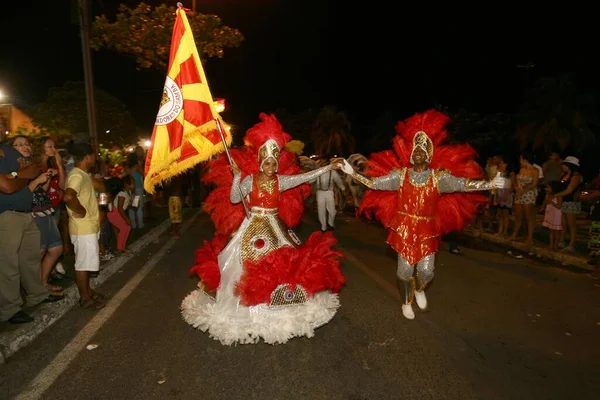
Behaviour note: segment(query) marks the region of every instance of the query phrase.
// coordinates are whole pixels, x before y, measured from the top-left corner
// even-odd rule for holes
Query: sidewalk
[[[56,322],[78,302],[79,294],[73,278],[74,272],[72,256],[63,257],[63,264],[69,278],[57,283],[65,288],[65,299],[55,303],[44,303],[31,307],[26,307],[23,309],[35,319],[32,323],[14,325],[7,323],[0,323],[0,364],[4,363],[11,356],[21,348],[29,344],[41,333]],[[103,283],[148,245],[158,242],[159,238],[170,228],[170,222],[168,218],[168,208],[153,207],[152,212],[153,219],[146,222],[144,228],[133,230],[130,236],[128,248],[131,252],[101,263],[99,275],[90,279],[91,288],[95,288]],[[201,209],[184,208],[184,220],[198,213]]]
[[[577,239],[574,253],[561,250],[556,251],[548,248],[549,238],[549,230],[541,225],[545,216],[541,214],[536,214],[536,226],[534,232],[534,245],[531,250],[534,256],[543,259],[550,260],[561,263],[563,265],[568,265],[589,271],[594,271],[596,267],[588,264],[589,258],[589,252],[587,248],[588,232],[590,225],[590,221],[581,217],[577,219]],[[523,251],[523,242],[511,242],[506,238],[495,236],[494,232],[483,229],[475,229],[472,225],[463,231],[462,234],[472,237],[481,239],[501,245],[512,251],[516,250],[518,254],[523,254],[523,256],[527,256]],[[508,232],[512,232],[512,217],[511,220],[511,228]],[[487,228],[487,219],[484,224]]]

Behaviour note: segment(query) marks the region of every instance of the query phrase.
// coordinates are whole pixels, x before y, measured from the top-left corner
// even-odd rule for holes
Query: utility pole
[[[195,12],[196,12],[196,0],[193,0],[192,3],[192,11]]]
[[[78,0],[79,6],[79,13],[80,31],[82,47],[82,51],[84,71],[84,78],[86,91],[87,105],[88,123],[89,135],[96,154],[99,152],[99,144],[96,120],[95,99],[94,92],[93,75],[89,42],[90,25],[91,15],[89,7],[88,0]]]

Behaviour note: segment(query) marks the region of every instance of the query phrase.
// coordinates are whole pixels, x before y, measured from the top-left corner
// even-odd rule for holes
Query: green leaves
[[[84,132],[89,132],[88,123],[85,87],[84,82],[68,82],[62,87],[50,89],[49,94],[46,101],[35,106],[29,112],[35,125],[56,136],[60,142],[66,142],[74,135]],[[115,143],[119,144],[137,142],[135,121],[124,105],[117,99],[105,91],[95,89],[95,97],[97,129],[100,142],[106,144]]]
[[[130,56],[135,59],[140,69],[152,68],[164,72],[168,67],[172,33],[175,20],[175,7],[163,4],[154,8],[144,3],[140,3],[135,10],[121,4],[115,21],[111,22],[103,15],[96,18],[93,24],[90,41],[92,49],[99,50],[103,48]],[[215,15],[206,15],[198,13],[189,13],[188,18],[200,57],[204,61],[211,57],[223,58],[225,48],[236,48],[240,46],[244,39],[243,35],[236,29],[223,25],[221,19]]]

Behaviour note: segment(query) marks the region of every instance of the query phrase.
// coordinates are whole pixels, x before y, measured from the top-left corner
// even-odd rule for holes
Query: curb
[[[563,266],[572,266],[591,272],[595,271],[594,267],[588,264],[587,263],[588,259],[583,257],[557,251],[551,251],[547,248],[536,246],[532,246],[531,250],[537,258],[550,260],[558,262]],[[495,243],[506,247],[523,251],[523,249],[514,245],[507,239],[497,237],[492,234],[473,230],[464,230],[461,234]]]
[[[30,343],[47,328],[55,323],[75,305],[77,304],[79,296],[77,285],[73,284],[64,291],[65,297],[62,301],[50,304],[41,304],[30,314],[35,320],[28,324],[24,324],[19,328],[0,336],[0,364],[4,364],[8,358]],[[97,277],[90,279],[90,285],[92,289],[102,284],[125,265],[128,261],[135,257],[142,250],[150,244],[157,242],[159,238],[170,226],[170,221],[167,219],[138,239],[129,246],[130,253],[121,256],[108,261],[101,266],[101,270]]]

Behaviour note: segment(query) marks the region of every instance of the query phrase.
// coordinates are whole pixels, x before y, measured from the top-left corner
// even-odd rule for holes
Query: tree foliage
[[[313,123],[312,132],[312,137],[315,153],[321,157],[344,156],[348,156],[354,152],[355,139],[350,134],[351,124],[345,112],[339,111],[334,106],[324,106]]]
[[[569,148],[581,154],[587,149],[592,148],[596,141],[594,130],[600,128],[594,97],[587,91],[577,86],[574,74],[568,74],[558,77],[542,77],[525,93],[525,97],[521,107],[517,134],[522,148],[543,149],[547,151],[557,148],[562,151]]]
[[[83,132],[89,132],[85,86],[83,82],[67,82],[62,87],[50,89],[46,101],[35,106],[29,112],[35,125],[58,138],[59,142],[68,141],[72,137]],[[124,105],[110,94],[101,90],[95,89],[96,119],[100,142],[107,145],[112,143],[119,144],[137,142],[135,121]]]
[[[443,112],[450,117],[452,121],[448,126],[449,138],[449,143],[468,143],[479,153],[482,158],[486,158],[490,156],[499,154],[508,155],[518,152],[518,143],[515,138],[515,116],[507,113],[478,113],[463,109],[452,109],[442,106],[436,106],[438,110]]]
[[[275,114],[282,126],[284,131],[289,133],[294,139],[303,142],[305,146],[303,153],[312,152],[314,147],[310,139],[311,137],[312,126],[317,114],[313,109],[309,109],[299,112],[293,113],[284,108],[275,110]]]
[[[139,68],[154,68],[164,72],[168,67],[171,40],[175,18],[176,7],[163,4],[154,8],[144,3],[140,3],[134,10],[121,3],[115,22],[110,22],[105,15],[97,16],[93,24],[90,41],[92,49],[99,50],[103,48],[134,57]],[[201,60],[214,57],[223,58],[225,48],[235,48],[240,46],[244,39],[240,31],[222,24],[221,20],[218,16],[196,13],[187,15]]]

